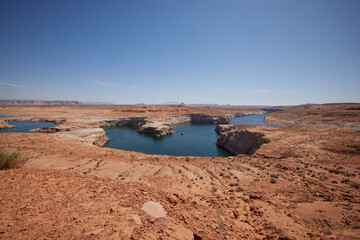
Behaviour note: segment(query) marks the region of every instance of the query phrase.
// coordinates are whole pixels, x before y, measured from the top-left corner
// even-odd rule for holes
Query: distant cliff
[[[77,101],[45,101],[27,100],[0,100],[0,105],[79,105],[81,104]]]

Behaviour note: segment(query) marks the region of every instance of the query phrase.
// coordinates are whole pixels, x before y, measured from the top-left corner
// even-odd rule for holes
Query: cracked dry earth
[[[0,134],[0,147],[22,153],[30,158],[24,168],[0,171],[0,239],[359,239],[360,231],[359,185],[360,181],[360,154],[356,146],[360,146],[359,133],[352,128],[341,127],[341,121],[336,117],[336,127],[322,126],[311,124],[294,124],[281,128],[238,126],[235,131],[252,131],[262,133],[269,142],[265,144],[253,155],[242,155],[227,157],[181,157],[152,155],[99,147],[65,135],[37,133],[12,133]],[[140,209],[148,200],[160,203],[167,213],[167,226],[158,231],[147,214]],[[76,112],[73,108],[53,107],[48,112],[53,118],[56,111],[62,111],[62,119],[67,113],[71,117]],[[280,114],[275,112],[277,118],[282,114],[288,119],[301,108],[285,110]],[[355,106],[336,106],[346,113],[349,107],[348,115],[357,114]],[[86,116],[99,117],[99,112],[87,109]],[[322,115],[329,106],[324,106],[324,110],[316,113],[322,123]],[[131,107],[128,112],[122,107],[121,112],[132,114],[135,109]],[[356,127],[360,124],[353,120],[352,125]],[[294,114],[294,119],[299,118],[300,114]],[[322,109],[321,105],[312,110]],[[83,116],[79,111],[77,117]]]

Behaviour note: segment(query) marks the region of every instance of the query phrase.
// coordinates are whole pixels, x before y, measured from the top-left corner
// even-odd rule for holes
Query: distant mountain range
[[[81,104],[77,101],[50,101],[32,100],[0,100],[0,105],[79,105]]]
[[[115,104],[110,102],[106,102],[90,101],[80,101],[80,104],[83,105],[117,105]]]

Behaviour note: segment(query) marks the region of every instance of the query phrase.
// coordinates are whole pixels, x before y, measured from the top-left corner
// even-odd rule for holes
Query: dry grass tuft
[[[25,157],[18,152],[10,152],[1,148],[0,149],[0,170],[10,169],[12,168],[16,168],[20,167],[25,164],[28,159],[29,158]]]

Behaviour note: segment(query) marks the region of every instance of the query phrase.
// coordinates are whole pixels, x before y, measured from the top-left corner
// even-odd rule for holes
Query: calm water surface
[[[190,123],[188,124],[174,125],[173,127],[175,132],[174,134],[158,138],[156,138],[148,134],[139,133],[137,132],[138,128],[131,126],[126,126],[106,128],[104,129],[109,140],[105,147],[140,152],[150,154],[180,156],[208,156],[212,157],[221,156],[228,156],[232,155],[222,148],[216,146],[216,142],[218,135],[215,131],[216,124],[198,124]]]
[[[215,131],[216,125],[212,124],[188,123],[187,124],[175,125],[173,127],[175,132],[174,134],[158,138],[153,137],[149,134],[137,133],[138,127],[132,126],[127,126],[104,128],[109,141],[104,147],[140,152],[148,154],[168,155],[179,156],[208,156],[212,157],[223,156],[228,156],[232,155],[222,148],[216,146],[216,142],[218,135]],[[244,124],[249,125],[262,125],[276,127],[275,125],[271,125],[264,122],[265,114],[260,115],[253,115],[233,118],[230,122],[234,125]]]
[[[30,130],[38,128],[47,127],[52,127],[57,126],[59,125],[52,122],[42,122],[24,121],[9,121],[8,124],[10,125],[14,125],[15,127],[16,128],[2,129],[1,128],[0,133],[19,132],[27,132]]]
[[[257,125],[264,126],[277,127],[277,126],[265,123],[264,121],[265,117],[265,114],[260,114],[262,115],[251,115],[240,117],[236,117],[230,120],[233,125]]]

